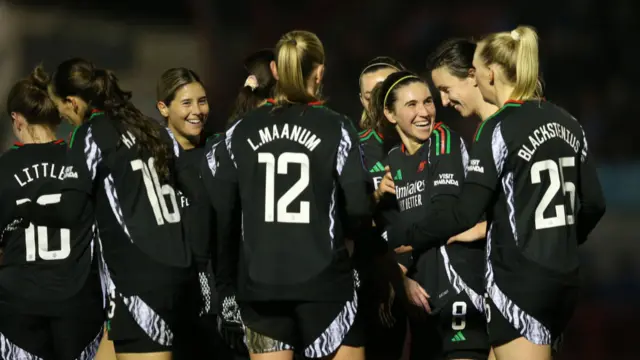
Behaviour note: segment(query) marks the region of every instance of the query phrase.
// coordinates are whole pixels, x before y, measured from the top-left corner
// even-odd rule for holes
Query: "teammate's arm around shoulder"
[[[63,179],[60,186],[40,188],[36,198],[19,206],[18,211],[20,216],[36,224],[45,226],[71,228],[77,223],[83,221],[85,216],[90,216],[93,212],[87,210],[91,205],[91,195],[93,191],[93,183],[96,178],[97,168],[101,160],[101,152],[92,136],[90,124],[85,124],[75,129],[69,142],[69,147],[67,154],[66,166]]]
[[[444,143],[444,152],[441,137],[441,145],[436,144],[436,156],[432,156],[434,168],[432,190],[435,195],[448,193],[456,201],[444,201],[432,205],[423,221],[407,224],[400,221],[388,231],[389,237],[398,240],[402,241],[411,246],[417,251],[425,251],[445,244],[451,236],[461,233],[473,227],[480,220],[491,200],[498,181],[499,171],[493,162],[492,137],[490,130],[484,136],[482,126],[476,135],[470,162],[467,168],[467,177],[456,200],[452,193],[453,185],[434,185],[439,181],[446,183],[456,183],[443,179],[452,175],[444,175],[440,181],[440,174],[447,174],[447,166],[454,166],[463,162],[464,153],[460,150],[458,160],[442,163],[436,158],[449,155],[437,155],[446,153],[447,143]],[[472,172],[473,166],[478,174],[474,179]],[[489,127],[495,130],[495,125]],[[458,136],[456,141],[461,141]],[[442,188],[436,191],[438,187]]]
[[[588,150],[587,139],[583,136],[584,142],[580,157],[580,168],[578,189],[578,197],[580,202],[579,211],[577,217],[577,237],[580,244],[585,242],[589,233],[593,230],[604,214],[606,209],[606,204],[602,189],[595,166],[594,166],[592,157]]]

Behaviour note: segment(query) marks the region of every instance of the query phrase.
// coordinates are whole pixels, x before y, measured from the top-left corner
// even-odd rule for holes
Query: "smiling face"
[[[427,140],[431,134],[435,120],[436,111],[432,96],[428,87],[423,81],[415,81],[395,89],[396,101],[391,105],[390,103],[391,110],[385,108],[385,115],[389,122],[396,125],[396,128],[404,142],[407,141],[413,141],[421,143]]]
[[[168,105],[163,102],[158,102],[158,108],[163,116],[168,119],[168,126],[176,136],[183,137],[198,137],[203,130],[209,113],[209,106],[204,87],[199,82],[194,82],[183,86],[177,91],[174,98]]]
[[[469,76],[462,78],[452,75],[445,65],[434,70],[431,73],[434,84],[440,91],[443,106],[451,106],[456,110],[464,117],[472,116],[476,111],[476,105],[478,101],[479,94],[476,88],[475,73],[474,69],[470,69]]]

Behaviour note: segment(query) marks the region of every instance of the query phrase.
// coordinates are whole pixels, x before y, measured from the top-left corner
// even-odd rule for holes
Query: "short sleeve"
[[[98,166],[102,159],[102,153],[94,138],[91,124],[87,123],[75,129],[72,134],[67,153],[65,175],[61,186],[63,190],[67,189],[72,190],[76,190],[91,194],[93,189],[93,183],[96,178]]]
[[[431,145],[435,147],[430,150],[431,157],[430,171],[431,173],[431,187],[430,194],[431,198],[441,195],[458,195],[465,178],[465,168],[468,157],[465,145],[459,136],[447,130],[440,133],[441,140],[441,144],[446,143],[443,152],[442,147],[437,141],[433,141]]]
[[[504,164],[507,154],[506,144],[502,136],[500,124],[495,118],[482,123],[475,136],[471,151],[469,163],[466,170],[466,182],[481,185],[491,190],[495,190],[498,182],[498,177]]]

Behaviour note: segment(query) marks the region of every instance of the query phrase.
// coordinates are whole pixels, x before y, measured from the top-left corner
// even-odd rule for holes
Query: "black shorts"
[[[524,337],[530,342],[540,345],[553,345],[561,336],[572,316],[579,300],[579,290],[577,272],[569,276],[559,277],[540,267],[528,271],[526,277],[521,274],[511,274],[504,271],[494,272],[494,267],[490,266],[492,276],[487,283],[487,293],[485,297],[485,304],[490,342],[491,346],[500,346],[520,337]],[[528,262],[529,267],[536,266]]]
[[[60,316],[31,315],[17,312],[10,308],[0,307],[0,343],[3,351],[0,355],[1,359],[28,359],[35,357],[43,359],[71,360],[78,359],[94,359],[103,334],[104,314],[101,306],[91,310],[85,310],[77,314]],[[4,358],[3,355],[9,355]]]
[[[473,303],[465,292],[461,292],[453,297],[449,303],[436,314],[421,320],[417,319],[412,321],[412,349],[419,353],[425,354],[424,358],[453,359],[487,359],[490,349],[484,314]]]
[[[335,302],[306,302],[282,301],[241,303],[240,307],[243,322],[245,326],[246,343],[250,353],[263,353],[287,350],[292,350],[309,358],[319,358],[333,354],[342,345],[357,347],[364,346],[364,331],[361,316],[357,316],[357,296],[352,300],[345,303]]]
[[[189,341],[188,336],[190,328],[194,323],[200,309],[200,298],[199,292],[195,290],[194,283],[190,281],[167,289],[152,291],[137,295],[126,296],[115,291],[109,291],[109,302],[107,310],[107,328],[109,335],[109,339],[113,341],[116,353],[150,353],[171,351],[181,343],[188,347]]]

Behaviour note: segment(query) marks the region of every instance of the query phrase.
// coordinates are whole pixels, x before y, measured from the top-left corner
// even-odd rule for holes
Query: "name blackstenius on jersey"
[[[579,138],[565,127],[555,122],[542,125],[533,131],[531,135],[529,135],[530,148],[526,145],[522,145],[521,149],[518,152],[518,156],[526,161],[530,161],[537,148],[545,142],[553,138],[560,138],[570,145],[577,154],[581,146]]]
[[[291,126],[291,130],[289,124],[285,124],[281,125],[274,125],[270,128],[266,127],[258,131],[260,140],[253,142],[249,137],[247,140],[249,144],[254,151],[258,149],[262,146],[272,141],[280,139],[284,139],[296,142],[306,147],[312,152],[320,143],[321,139],[303,127],[296,125]]]

